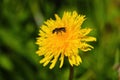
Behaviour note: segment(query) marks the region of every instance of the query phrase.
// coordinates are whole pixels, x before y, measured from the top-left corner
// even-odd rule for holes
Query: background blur
[[[39,27],[44,23],[42,22],[48,19],[53,18],[54,18],[54,14],[56,13],[62,16],[63,12],[66,11],[71,11],[75,10],[80,14],[86,15],[87,20],[84,22],[82,26],[83,28],[88,27],[93,28],[93,31],[89,34],[96,37],[97,38],[97,42],[88,43],[94,46],[94,49],[88,52],[80,52],[80,55],[83,61],[81,65],[77,67],[75,65],[74,69],[75,71],[74,76],[74,80],[118,80],[118,67],[120,70],[120,0],[0,0],[0,80],[68,80],[69,74],[69,64],[66,58],[64,65],[60,70],[59,68],[59,64],[58,62],[54,69],[50,70],[48,65],[47,67],[43,67],[42,64],[39,64],[40,57],[35,53],[38,48],[38,47],[35,43],[38,36]]]

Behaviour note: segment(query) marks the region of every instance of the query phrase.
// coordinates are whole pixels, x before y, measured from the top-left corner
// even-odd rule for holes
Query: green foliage
[[[0,80],[54,80],[67,80],[69,76],[69,65],[67,60],[66,59],[62,69],[59,69],[59,63],[57,63],[57,65],[53,70],[49,70],[48,66],[43,68],[42,64],[38,64],[41,57],[37,56],[36,53],[37,47],[35,43],[37,38],[40,25],[44,23],[42,22],[50,18],[54,18],[54,14],[56,13],[60,15],[62,15],[63,11],[71,11],[75,10],[79,13],[85,15],[87,19],[83,25],[83,27],[90,27],[94,28],[90,35],[92,35],[96,37],[98,42],[90,43],[95,47],[93,51],[87,52],[81,52],[80,50],[80,55],[83,61],[81,65],[77,67],[74,67],[75,72],[74,76],[74,80],[116,80],[118,79],[118,75],[116,67],[116,65],[120,65],[120,1],[118,0],[73,0],[75,1],[69,0],[1,0],[0,3]]]

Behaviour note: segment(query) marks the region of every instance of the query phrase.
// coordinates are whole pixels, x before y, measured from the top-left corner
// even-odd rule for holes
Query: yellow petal
[[[88,42],[92,41],[96,41],[96,38],[94,37],[89,36],[85,36],[81,38],[81,41],[85,41]]]
[[[73,66],[72,60],[69,58],[68,58],[70,65]]]
[[[49,60],[45,62],[44,62],[43,66],[45,66],[51,61]]]
[[[60,63],[60,67],[59,65],[60,69],[63,65],[64,61],[64,54],[61,54],[60,60],[61,62]]]
[[[76,58],[76,63],[77,61],[76,65],[78,66],[82,61],[79,55],[77,55]]]
[[[52,63],[49,68],[51,69],[54,68],[55,65],[57,61],[57,58],[56,58],[51,61]]]
[[[85,36],[90,33],[92,29],[88,28],[86,29],[82,29],[80,30],[80,34],[82,34],[82,36]]]
[[[55,16],[56,20],[60,21],[61,19],[56,13]]]
[[[94,49],[94,47],[86,43],[82,43],[79,48],[83,51],[88,51],[92,49],[93,47]]]

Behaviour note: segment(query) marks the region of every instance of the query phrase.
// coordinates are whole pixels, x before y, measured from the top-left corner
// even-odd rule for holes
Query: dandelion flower
[[[41,60],[40,59],[40,63],[43,63],[43,66],[45,66],[49,63],[51,63],[50,67],[48,68],[53,69],[58,59],[60,60],[60,68],[62,67],[64,62],[64,58],[67,57],[69,62],[71,66],[75,65],[78,66],[82,61],[80,56],[79,55],[78,49],[82,50],[83,51],[88,51],[92,49],[93,47],[91,45],[87,44],[87,42],[94,41],[96,41],[96,38],[90,36],[86,36],[90,33],[91,29],[90,28],[82,29],[81,26],[85,19],[85,17],[84,15],[80,15],[75,11],[71,12],[64,12],[63,16],[61,19],[56,13],[55,16],[56,20],[51,19],[46,21],[40,28],[39,33],[39,37],[37,39],[36,45],[37,43],[39,47],[39,49],[36,53],[40,56],[41,56],[45,57]]]

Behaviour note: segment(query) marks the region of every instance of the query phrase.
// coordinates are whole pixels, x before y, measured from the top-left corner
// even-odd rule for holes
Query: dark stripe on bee
[[[57,33],[61,32],[59,33],[63,32],[67,32],[66,31],[65,27],[59,27],[61,28],[56,28],[52,31],[53,35],[55,33],[59,34]]]

